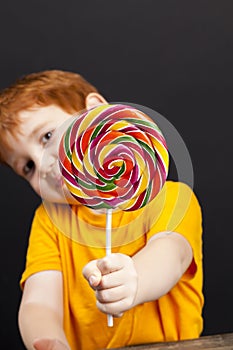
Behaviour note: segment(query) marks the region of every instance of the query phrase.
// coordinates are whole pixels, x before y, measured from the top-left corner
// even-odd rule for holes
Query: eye
[[[52,136],[52,132],[50,131],[46,133],[42,138],[42,142],[45,144],[49,141]]]
[[[27,175],[33,170],[34,166],[34,162],[31,160],[27,162],[23,169],[24,176],[25,175]]]

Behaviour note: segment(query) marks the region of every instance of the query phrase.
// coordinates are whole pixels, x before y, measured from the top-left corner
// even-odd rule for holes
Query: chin
[[[45,195],[41,194],[41,196],[42,200],[47,202],[59,204],[67,204],[67,201],[65,197],[58,195],[49,195],[47,192]]]
[[[63,197],[48,196],[44,196],[43,200],[44,200],[51,203],[58,204],[76,205],[79,203],[73,198],[68,198],[61,196]]]
[[[42,188],[44,189],[40,188],[40,192],[39,194],[42,199],[43,200],[50,203],[59,204],[64,204],[77,205],[78,203],[75,199],[69,192],[66,187],[63,186],[61,187],[54,188],[51,192],[51,188],[46,187]]]

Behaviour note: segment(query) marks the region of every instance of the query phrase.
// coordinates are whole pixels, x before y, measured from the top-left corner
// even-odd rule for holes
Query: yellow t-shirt
[[[188,186],[181,183],[168,181],[158,196],[144,208],[133,212],[114,212],[112,216],[112,252],[119,252],[131,256],[144,247],[149,239],[160,232],[173,231],[180,233],[189,241],[192,247],[194,258],[190,266],[175,287],[167,294],[158,300],[139,305],[124,313],[123,317],[114,319],[114,326],[111,328],[107,326],[106,316],[97,309],[94,293],[82,275],[82,269],[90,260],[105,257],[105,214],[98,214],[88,208],[81,205],[74,206],[49,204],[41,205],[36,212],[31,231],[27,256],[26,268],[20,281],[22,288],[26,279],[32,274],[45,270],[59,270],[63,272],[64,294],[64,329],[72,350],[94,350],[106,348],[115,348],[135,344],[176,340],[194,338],[199,336],[203,328],[202,309],[203,305],[202,282],[202,224],[201,209],[195,196]]]

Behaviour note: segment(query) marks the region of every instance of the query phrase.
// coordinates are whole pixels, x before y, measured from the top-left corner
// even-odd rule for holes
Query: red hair
[[[44,107],[50,105],[56,105],[68,113],[73,114],[85,108],[85,100],[88,94],[92,92],[97,92],[96,88],[88,82],[79,74],[57,70],[51,70],[29,74],[17,80],[14,84],[0,92],[0,162],[4,162],[4,156],[2,153],[1,149],[10,149],[10,145],[7,141],[7,136],[9,132],[14,137],[19,130],[20,122],[18,115],[22,110],[28,110],[36,105]]]

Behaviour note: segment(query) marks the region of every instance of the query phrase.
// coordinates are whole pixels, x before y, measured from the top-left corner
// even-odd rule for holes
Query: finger
[[[83,275],[92,287],[94,287],[98,286],[100,282],[102,277],[101,272],[97,266],[97,260],[92,260],[86,265],[84,267],[82,271]]]
[[[102,312],[106,314],[110,314],[114,316],[114,317],[121,314],[130,309],[131,305],[130,300],[126,299],[122,299],[120,300],[115,302],[109,303],[102,303],[97,300],[96,307]]]
[[[123,254],[122,254],[116,253],[118,254],[112,254],[102,259],[97,260],[97,266],[100,271],[101,271],[102,275],[105,275],[111,273],[115,271],[121,270],[124,266],[124,261]]]
[[[122,275],[122,270],[118,270],[120,271],[114,271],[108,274],[102,276],[101,282],[99,284],[97,288],[98,290],[114,288],[124,284],[125,280],[126,279],[124,275]]]
[[[126,297],[126,293],[125,286],[120,285],[120,286],[113,288],[101,290],[96,290],[96,296],[97,300],[101,303],[111,303],[116,302]]]
[[[121,313],[112,315],[113,316],[116,318],[118,318],[122,317],[124,313],[122,311]]]

